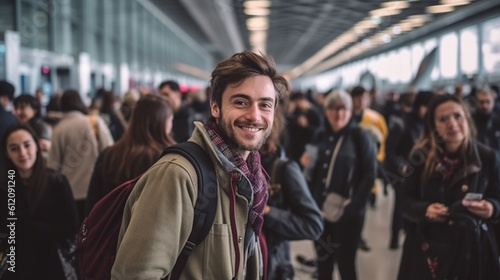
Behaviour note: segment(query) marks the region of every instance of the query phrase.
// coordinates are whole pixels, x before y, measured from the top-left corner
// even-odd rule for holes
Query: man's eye
[[[271,108],[274,106],[270,103],[263,103],[261,106],[265,108]]]
[[[242,106],[246,105],[246,102],[242,100],[237,100],[233,103],[236,105]]]

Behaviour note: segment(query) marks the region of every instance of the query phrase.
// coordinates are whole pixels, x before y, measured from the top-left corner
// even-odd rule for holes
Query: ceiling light
[[[383,8],[396,9],[400,9],[398,10],[404,9],[409,7],[411,5],[406,1],[393,1],[389,2],[386,2],[381,4],[381,5]]]
[[[381,8],[382,9],[378,9],[370,11],[370,15],[375,16],[383,17],[388,16],[396,15],[401,13],[401,10],[397,9]]]
[[[270,10],[266,8],[246,8],[244,11],[245,14],[251,16],[267,16],[270,14]]]
[[[471,1],[467,0],[441,0],[441,4],[446,5],[457,6],[470,4]]]
[[[394,26],[392,29],[393,34],[397,34],[396,35],[401,33],[401,28],[398,26]]]
[[[271,6],[271,2],[267,0],[254,0],[252,1],[248,0],[244,2],[244,7],[247,8],[268,8]]]
[[[268,19],[264,17],[252,17],[254,18],[250,18],[246,21],[247,29],[250,30],[266,30],[269,28]]]
[[[448,5],[437,5],[435,6],[428,6],[426,10],[427,10],[428,13],[445,13],[454,11],[454,6]]]

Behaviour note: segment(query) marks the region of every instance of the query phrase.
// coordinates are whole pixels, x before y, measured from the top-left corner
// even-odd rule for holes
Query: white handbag
[[[350,203],[350,199],[343,196],[335,192],[328,192],[322,206],[322,213],[325,220],[329,222],[337,222],[342,216],[344,212],[344,208]],[[325,185],[325,189],[328,189],[331,181],[333,170],[338,153],[343,141],[343,134],[340,139],[339,139],[332,155],[326,180]]]

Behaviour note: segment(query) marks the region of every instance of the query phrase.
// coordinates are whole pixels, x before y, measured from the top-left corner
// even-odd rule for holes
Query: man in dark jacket
[[[473,116],[477,131],[477,137],[478,141],[490,147],[499,153],[500,149],[500,119],[498,115],[494,110],[496,95],[492,90],[488,89],[482,89],[476,92],[477,104],[476,110]]]
[[[182,99],[182,94],[180,90],[179,84],[174,81],[170,80],[161,83],[158,89],[160,94],[166,97],[170,102],[174,111],[173,127],[172,128],[173,136],[176,142],[183,142],[188,140],[192,133],[194,128],[193,122],[194,120],[194,110],[190,107],[185,104]]]
[[[9,111],[6,110],[10,105],[11,101],[13,100],[15,89],[13,85],[3,79],[0,83],[0,139],[2,139],[4,133],[7,128],[12,125],[17,123],[15,116]],[[3,161],[0,153],[0,172],[3,168]]]

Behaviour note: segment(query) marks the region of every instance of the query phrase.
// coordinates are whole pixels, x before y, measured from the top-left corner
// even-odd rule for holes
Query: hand
[[[264,216],[268,215],[270,211],[271,207],[267,205],[266,204],[264,211]]]
[[[304,152],[301,157],[300,160],[300,164],[304,167],[308,167],[311,163],[311,159],[308,153],[306,152]]]
[[[446,220],[446,216],[448,216],[448,207],[441,203],[432,203],[427,207],[425,216],[428,220],[438,222],[443,222]]]
[[[483,219],[488,219],[493,215],[494,209],[492,203],[486,200],[482,199],[477,201],[465,200],[462,201],[462,205],[466,207],[470,212]]]
[[[307,127],[308,125],[308,119],[304,116],[300,115],[302,116],[297,117],[296,121],[299,126],[302,127]]]
[[[48,152],[50,150],[51,146],[51,141],[46,139],[39,139],[39,141],[40,147],[42,151],[46,151]]]

